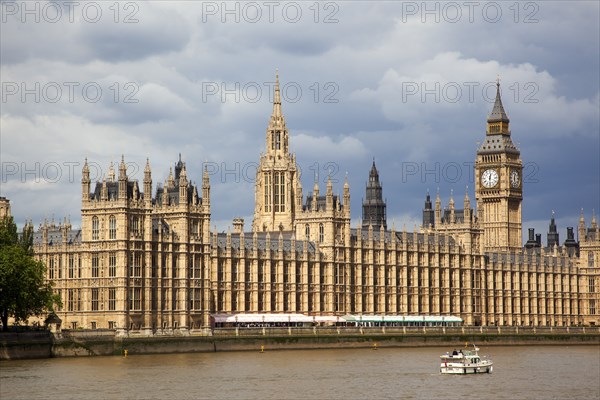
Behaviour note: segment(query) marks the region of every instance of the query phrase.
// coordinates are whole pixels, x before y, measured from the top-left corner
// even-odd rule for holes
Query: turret
[[[188,198],[188,186],[187,175],[185,165],[184,163],[182,166],[177,165],[176,170],[176,175],[179,174],[179,204],[182,205],[187,204]]]
[[[434,211],[432,207],[432,203],[430,197],[429,191],[428,189],[426,196],[423,212],[423,221],[422,223],[424,228],[428,228],[433,227],[435,226]]]
[[[297,190],[295,194],[295,209],[299,211],[302,210],[302,199],[303,195],[302,190],[302,186],[300,180],[298,179],[298,175],[295,176]]]
[[[174,179],[177,180],[179,180],[182,172],[185,167],[185,163],[183,163],[181,157],[181,153],[179,153],[179,157],[178,161],[175,165],[175,175]]]
[[[115,174],[114,165],[112,161],[111,161],[109,166],[107,182],[115,182],[116,175]]]
[[[168,189],[168,181],[165,181],[164,184],[162,196],[162,206],[166,208],[169,204]]]
[[[87,203],[89,202],[90,196],[90,183],[91,183],[88,163],[86,157],[82,171],[82,178],[81,182],[82,186],[82,203],[86,204]]]
[[[350,218],[350,193],[348,179],[347,175],[346,175],[344,183],[343,192],[344,211],[344,215],[346,218]]]
[[[441,206],[441,200],[439,194],[439,188],[438,188],[436,196],[435,205],[435,226],[440,226],[441,224],[441,215],[442,211]]]
[[[559,245],[559,234],[557,230],[557,227],[555,222],[554,211],[552,211],[551,219],[549,227],[549,230],[547,234],[547,246],[551,248]]]
[[[464,217],[464,222],[468,224],[471,220],[471,211],[470,200],[468,192],[468,186],[467,186],[464,199],[463,205],[464,209],[463,213]]]
[[[195,207],[198,203],[198,196],[197,185],[194,184],[193,187],[192,199],[192,203]]]
[[[108,199],[108,191],[106,179],[104,176],[103,178],[101,190],[101,200],[103,201],[107,201]]]
[[[127,169],[126,165],[124,161],[124,156],[122,155],[121,161],[119,167],[119,191],[118,196],[119,200],[126,200],[127,198],[127,175],[126,173]]]
[[[327,180],[326,191],[326,210],[328,211],[332,211],[333,209],[333,189],[331,180],[330,175]]]
[[[449,220],[450,223],[453,224],[455,223],[455,203],[453,197],[453,190],[451,190],[451,192],[449,206],[450,213]]]
[[[173,170],[171,166],[170,168],[169,175],[167,179],[166,187],[170,188],[174,188],[175,186],[175,179],[173,175]]]
[[[362,215],[363,219],[363,229],[372,224],[376,230],[381,226],[387,229],[386,214],[386,204],[383,199],[382,190],[382,186],[379,180],[379,175],[375,164],[375,160],[373,160],[372,167],[369,174],[369,180],[366,186],[366,194],[365,199],[363,202],[363,211]]]
[[[151,206],[152,200],[152,185],[151,170],[149,162],[149,161],[148,157],[147,160],[144,172],[144,179],[143,183],[144,187],[144,202],[146,206],[147,207]]]
[[[202,181],[202,200],[203,204],[209,207],[210,205],[210,182],[207,167],[205,164]]]
[[[586,233],[585,220],[583,211],[583,207],[581,210],[578,228],[578,238],[580,242],[584,242],[586,239]]]
[[[313,190],[312,209],[312,211],[317,211],[318,207],[317,206],[317,202],[319,194],[318,179],[317,175],[315,175],[315,180]]]

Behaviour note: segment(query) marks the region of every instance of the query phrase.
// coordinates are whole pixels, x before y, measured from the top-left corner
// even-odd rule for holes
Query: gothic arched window
[[[274,172],[274,212],[285,212],[285,172]]]
[[[310,228],[309,224],[306,224],[305,227],[305,234],[306,240],[310,240]]]
[[[116,239],[116,232],[117,226],[116,219],[114,215],[111,215],[109,219],[109,239]]]
[[[264,212],[271,212],[272,194],[272,183],[271,174],[267,171],[264,176]]]
[[[588,254],[588,267],[594,267],[594,253],[590,251]]]
[[[324,240],[324,227],[322,223],[320,224],[319,225],[319,242],[323,242]]]
[[[137,216],[133,216],[131,219],[131,232],[135,235],[139,235],[140,233],[140,224],[139,217]]]
[[[99,238],[99,221],[97,217],[93,217],[92,222],[92,240],[98,240]]]

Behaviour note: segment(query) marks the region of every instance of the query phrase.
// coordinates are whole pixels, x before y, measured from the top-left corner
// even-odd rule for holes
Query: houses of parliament
[[[359,226],[351,226],[349,183],[345,180],[341,196],[335,195],[331,179],[323,189],[316,182],[311,192],[302,187],[283,111],[278,76],[274,91],[273,109],[266,131],[266,151],[260,157],[256,175],[254,216],[251,225],[235,217],[227,234],[211,230],[211,188],[208,172],[204,170],[200,188],[191,183],[186,166],[180,157],[165,182],[154,186],[150,161],[146,163],[142,183],[129,179],[123,158],[115,171],[112,164],[106,177],[92,186],[87,160],[83,168],[81,184],[81,229],[74,229],[67,220],[59,224],[43,222],[34,233],[34,255],[46,264],[47,276],[62,299],[62,308],[56,312],[65,328],[107,328],[142,334],[192,334],[210,326],[210,314],[263,313],[299,313],[309,315],[433,315],[462,317],[464,325],[533,326],[600,325],[600,230],[594,216],[588,226],[582,212],[576,232],[569,227],[563,243],[552,217],[546,243],[530,229],[528,241],[523,245],[521,207],[523,199],[522,161],[519,150],[512,141],[508,117],[502,105],[499,82],[495,101],[483,140],[475,156],[475,199],[466,195],[460,205],[452,197],[444,208],[438,194],[433,201],[428,193],[424,205],[422,226],[414,232],[391,229],[386,220],[386,207],[375,162],[371,165]]]

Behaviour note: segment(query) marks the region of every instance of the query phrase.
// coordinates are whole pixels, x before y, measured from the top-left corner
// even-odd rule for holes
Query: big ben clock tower
[[[498,81],[496,97],[493,109],[487,120],[487,128],[485,140],[478,150],[475,165],[475,176],[476,198],[480,224],[483,229],[483,251],[505,250],[514,251],[522,248],[522,162],[518,148],[513,144],[509,127],[509,119],[503,108],[500,93],[500,85]]]

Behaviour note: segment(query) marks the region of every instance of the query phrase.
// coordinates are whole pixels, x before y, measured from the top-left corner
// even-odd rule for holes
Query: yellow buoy
[[[373,350],[377,350],[378,349],[377,345],[378,347],[377,343],[374,343],[373,346]]]
[[[123,351],[123,356],[126,358],[128,355],[128,351],[129,350],[125,349]]]
[[[261,349],[260,352],[263,353],[264,353],[264,345],[261,345]]]

